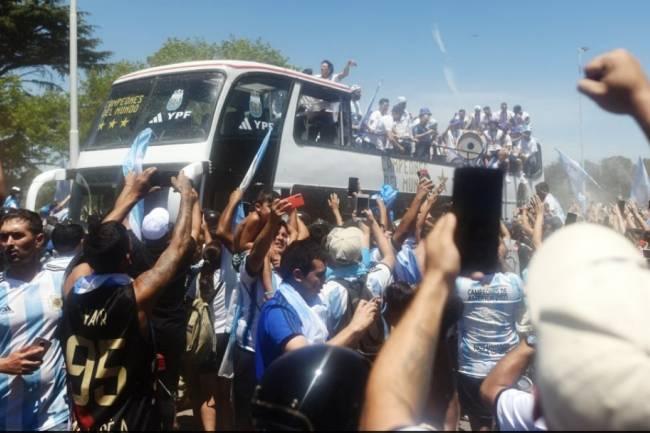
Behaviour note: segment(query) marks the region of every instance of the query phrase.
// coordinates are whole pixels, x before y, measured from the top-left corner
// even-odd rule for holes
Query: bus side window
[[[341,108],[346,108],[337,92],[303,83],[295,118],[294,136],[297,142],[302,143],[326,146],[341,146],[341,119],[342,115]]]

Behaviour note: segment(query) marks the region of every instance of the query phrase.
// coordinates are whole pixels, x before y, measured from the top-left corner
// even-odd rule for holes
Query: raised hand
[[[460,272],[460,254],[454,240],[454,234],[457,222],[455,215],[451,213],[446,213],[436,224],[433,229],[426,238],[425,243],[426,260],[425,269],[425,273],[436,273],[440,272],[445,278],[450,279],[454,278]]]
[[[578,90],[592,99],[603,109],[614,113],[637,115],[650,100],[650,84],[637,59],[625,50],[617,49],[597,57],[585,66],[585,78],[579,81]]]
[[[130,193],[135,195],[139,198],[143,198],[149,193],[161,188],[152,185],[151,181],[153,176],[157,171],[157,167],[150,167],[140,173],[129,172],[125,177],[125,184],[124,189]]]

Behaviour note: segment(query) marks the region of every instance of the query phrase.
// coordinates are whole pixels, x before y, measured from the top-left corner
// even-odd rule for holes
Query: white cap
[[[351,264],[361,262],[361,254],[363,233],[359,228],[353,227],[335,228],[328,234],[326,241],[326,248],[332,259],[341,264]]]
[[[398,105],[400,103],[406,103],[407,101],[406,97],[402,96],[398,96],[400,97],[397,97],[397,101]]]
[[[528,292],[532,322],[538,336],[538,352],[536,356],[536,369],[544,416],[550,428],[568,430],[633,430],[650,428],[650,272],[642,255],[627,239],[602,226],[580,223],[562,229],[548,239],[531,262]]]
[[[169,213],[165,208],[157,207],[150,211],[144,218],[142,224],[142,235],[145,240],[155,241],[164,237],[169,231],[169,227],[170,217]]]
[[[480,105],[476,105],[474,108],[475,111],[480,111],[482,109]]]

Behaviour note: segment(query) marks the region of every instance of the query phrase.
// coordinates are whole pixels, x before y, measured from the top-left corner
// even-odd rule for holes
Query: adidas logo
[[[246,130],[250,131],[253,129],[248,119],[249,118],[244,118],[244,119],[239,126],[238,130]]]
[[[159,113],[151,119],[148,123],[151,124],[163,123],[163,118],[162,113]]]
[[[7,314],[13,314],[13,310],[11,309],[9,305],[4,305],[6,306],[0,307],[0,314],[4,315]]]

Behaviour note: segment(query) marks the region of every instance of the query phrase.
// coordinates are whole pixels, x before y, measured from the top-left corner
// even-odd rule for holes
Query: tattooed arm
[[[181,171],[177,178],[171,178],[175,189],[181,193],[181,199],[179,211],[172,237],[169,245],[156,262],[152,269],[140,275],[133,283],[141,328],[146,324],[146,318],[150,313],[161,290],[175,277],[193,242],[191,235],[192,223],[192,211],[194,203],[197,199],[197,194],[193,189],[189,180]]]
[[[447,214],[436,225],[426,240],[426,269],[415,298],[397,327],[380,352],[371,373],[366,391],[366,398],[360,425],[360,430],[386,430],[419,424],[422,418],[428,396],[444,306],[459,269],[460,257],[453,240],[456,220],[452,214]]]

